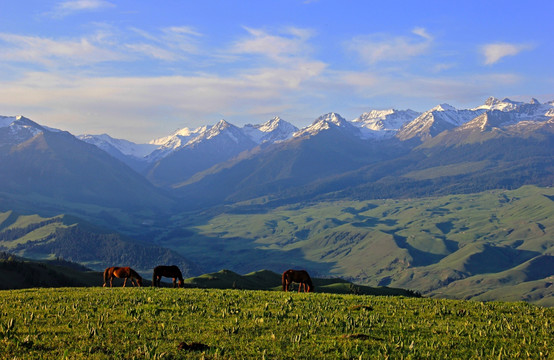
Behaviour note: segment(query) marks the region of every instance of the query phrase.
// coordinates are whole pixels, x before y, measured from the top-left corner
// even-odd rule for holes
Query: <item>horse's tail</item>
[[[308,292],[313,292],[315,288],[310,277],[309,276],[308,274],[307,278],[306,283],[308,286]]]
[[[103,277],[104,281],[104,282],[103,286],[106,286],[109,276],[109,272],[110,268],[106,268],[104,271]]]
[[[178,278],[181,282],[184,281],[182,273],[180,269],[176,266],[175,265],[176,271],[176,273]]]
[[[152,280],[152,282],[151,286],[154,287],[156,286],[157,282],[156,283],[157,273],[157,268],[154,268],[153,273]]]
[[[282,278],[282,290],[285,291],[286,291],[287,284],[288,272],[289,271],[285,271],[284,273],[283,271]]]
[[[140,274],[138,274],[135,270],[131,269],[131,272],[132,276],[141,281],[143,280]]]

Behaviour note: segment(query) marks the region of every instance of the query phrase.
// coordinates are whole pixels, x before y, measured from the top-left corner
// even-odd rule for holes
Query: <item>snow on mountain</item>
[[[505,98],[501,100],[494,97],[489,97],[484,104],[477,107],[472,110],[491,110],[510,111],[515,109],[519,106],[523,104],[522,102],[516,102],[509,99]]]
[[[222,119],[216,124],[212,126],[201,132],[187,143],[186,146],[191,146],[199,143],[204,141],[213,139],[217,137],[224,137],[229,140],[235,143],[238,143],[248,137],[237,127]]]
[[[360,132],[359,128],[347,121],[338,114],[336,113],[328,113],[317,118],[311,125],[296,132],[292,135],[295,137],[313,136],[323,131],[326,131],[332,129],[350,132],[351,133],[360,136]]]
[[[114,148],[116,150],[124,155],[131,156],[138,158],[143,158],[159,147],[154,144],[139,144],[126,140],[113,138],[107,134],[95,135],[86,134],[77,136],[81,140],[94,145],[103,150],[111,154]]]
[[[517,102],[513,102],[506,98],[501,102],[497,101],[493,98],[489,98],[486,104],[490,102],[492,108],[459,128],[459,131],[476,128],[482,131],[488,130],[494,128],[503,128],[514,125],[520,124],[526,126],[533,122],[546,122],[554,116],[554,106],[550,103],[542,104],[537,100],[533,98],[529,103]],[[480,106],[481,110],[486,107]]]
[[[481,109],[459,110],[447,104],[441,104],[425,112],[412,121],[404,125],[399,131],[396,136],[401,140],[408,140],[417,137],[421,139],[426,139],[432,137],[445,130],[449,130],[459,126],[471,120],[487,110]]]
[[[221,119],[218,123],[212,126],[203,126],[192,130],[185,128],[178,130],[170,136],[157,139],[150,142],[150,144],[160,145],[159,148],[147,156],[147,160],[151,162],[159,160],[181,149],[194,147],[207,141],[215,141],[228,144],[233,143],[245,143],[245,146],[253,147],[255,144],[241,129],[230,123]],[[225,151],[223,148],[221,151]]]
[[[497,110],[505,112],[512,112],[520,114],[519,116],[523,119],[529,119],[535,117],[548,116],[546,117],[554,116],[554,101],[549,102],[542,104],[536,99],[532,98],[529,103],[513,101],[507,98],[500,100],[493,97],[489,97],[484,104],[473,109],[475,110],[479,109],[490,110]]]
[[[181,129],[176,130],[175,132],[170,135],[156,139],[150,141],[149,144],[160,146],[160,147],[177,148],[185,145],[190,139],[207,130],[208,126],[205,125],[192,130],[186,127]]]
[[[23,116],[0,116],[0,139],[3,144],[15,145],[23,142],[45,131],[52,131],[48,128],[42,127],[42,126]],[[52,129],[53,132],[56,129]]]
[[[360,116],[352,121],[352,123],[361,128],[363,138],[392,138],[404,124],[413,120],[422,114],[412,110],[401,110],[389,109],[387,110],[374,110],[364,113]]]
[[[292,137],[294,133],[298,131],[299,129],[290,123],[283,120],[278,117],[275,117],[270,120],[262,124],[257,125],[247,124],[242,129],[245,134],[253,141],[258,144],[270,142],[271,143],[285,141]]]

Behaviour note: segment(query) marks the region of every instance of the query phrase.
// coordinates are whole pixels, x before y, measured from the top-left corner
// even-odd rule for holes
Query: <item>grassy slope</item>
[[[6,251],[19,256],[34,259],[46,259],[65,258],[85,265],[95,270],[102,270],[108,266],[130,266],[141,272],[149,272],[156,265],[169,263],[178,265],[186,277],[201,273],[194,264],[175,252],[152,244],[137,241],[115,232],[98,227],[72,216],[61,215],[48,218],[35,215],[19,215],[12,212],[0,213],[0,251]]]
[[[281,279],[281,275],[268,270],[263,270],[254,272],[244,275],[240,275],[228,270],[222,270],[216,273],[205,274],[198,277],[189,278],[185,280],[185,284],[195,287],[205,288],[228,289],[267,290],[282,291]],[[313,278],[313,283],[315,288],[315,292],[322,293],[345,294],[370,295],[406,296],[412,297],[417,295],[410,291],[396,288],[380,287],[372,287],[357,285],[339,278],[331,278],[325,279]],[[293,287],[293,291],[297,290],[296,283]]]
[[[95,272],[80,265],[62,260],[35,261],[15,257],[7,253],[0,253],[0,290],[33,288],[38,287],[95,287],[103,284],[103,272]],[[218,272],[185,279],[185,288],[237,289],[281,291],[281,275],[267,270],[256,271],[243,276],[228,270],[222,270]],[[368,295],[378,295],[418,297],[419,295],[407,290],[387,287],[372,287],[356,285],[341,279],[323,279],[313,278],[317,293],[324,293]],[[150,286],[151,273],[143,274],[144,278],[143,286]],[[115,287],[122,286],[124,280],[115,278],[113,282]],[[162,278],[163,287],[170,287],[170,278]]]
[[[255,358],[296,359],[336,359],[401,358],[434,359],[455,358],[508,359],[551,358],[554,352],[551,328],[554,310],[521,303],[487,303],[463,301],[323,294],[295,294],[271,291],[127,288],[106,289],[98,288],[37,289],[0,292],[0,352],[5,358],[56,359],[68,357],[74,359],[172,359],[177,358],[198,359],[202,358],[221,359]]]
[[[409,200],[345,201],[286,207],[263,213],[225,213],[209,219],[194,219],[198,226],[187,226],[193,235],[186,237],[164,238],[165,244],[189,253],[206,267],[215,263],[220,269],[226,260],[231,270],[245,272],[261,268],[277,271],[287,267],[301,266],[319,275],[332,275],[350,278],[367,285],[387,285],[415,290],[438,297],[449,286],[445,296],[470,298],[488,292],[502,298],[502,287],[513,294],[516,285],[526,281],[547,280],[550,273],[540,279],[527,279],[523,276],[512,276],[502,281],[492,281],[501,273],[511,269],[517,273],[520,266],[538,256],[553,255],[554,241],[551,234],[554,229],[554,189],[528,186],[512,191],[493,191],[475,194]],[[481,277],[484,288],[469,294],[464,286],[454,287],[454,282],[476,276]],[[550,293],[545,289],[529,298],[526,290],[511,299],[539,301]],[[222,260],[215,249],[229,255]],[[543,266],[552,269],[549,259]]]

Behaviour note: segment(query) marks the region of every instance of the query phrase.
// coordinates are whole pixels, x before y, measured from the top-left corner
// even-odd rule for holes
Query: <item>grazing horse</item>
[[[282,285],[283,291],[287,292],[289,288],[289,285],[293,282],[299,283],[299,287],[298,292],[300,292],[303,285],[304,288],[304,292],[312,292],[315,288],[309,275],[305,270],[295,270],[289,269],[282,274]]]
[[[175,265],[169,266],[164,266],[160,265],[155,267],[153,272],[152,285],[159,287],[161,278],[165,276],[166,277],[173,278],[173,287],[177,287],[176,280],[179,279],[178,286],[180,288],[184,286],[184,282],[182,274],[179,268]]]
[[[112,286],[112,282],[114,277],[121,278],[125,278],[123,286],[125,288],[127,279],[131,277],[131,283],[135,286],[134,280],[136,282],[136,286],[142,286],[142,278],[136,271],[129,267],[107,267],[104,272],[104,282],[103,286],[106,287],[108,280],[111,288]]]

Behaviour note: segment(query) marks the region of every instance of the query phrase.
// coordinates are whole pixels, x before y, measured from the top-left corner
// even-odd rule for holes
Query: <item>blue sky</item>
[[[554,1],[480,1],[256,0],[162,0],[158,1],[96,0],[26,1],[0,0],[0,115],[24,115],[42,124],[70,131],[74,134],[101,133],[140,142],[167,135],[178,128],[214,124],[222,118],[238,126],[250,123],[261,123],[278,116],[300,127],[307,125],[320,115],[333,111],[350,120],[369,110],[393,108],[423,111],[444,102],[459,108],[476,107],[490,96],[528,101],[532,96],[543,102],[554,99],[554,24],[551,19],[554,9]]]

